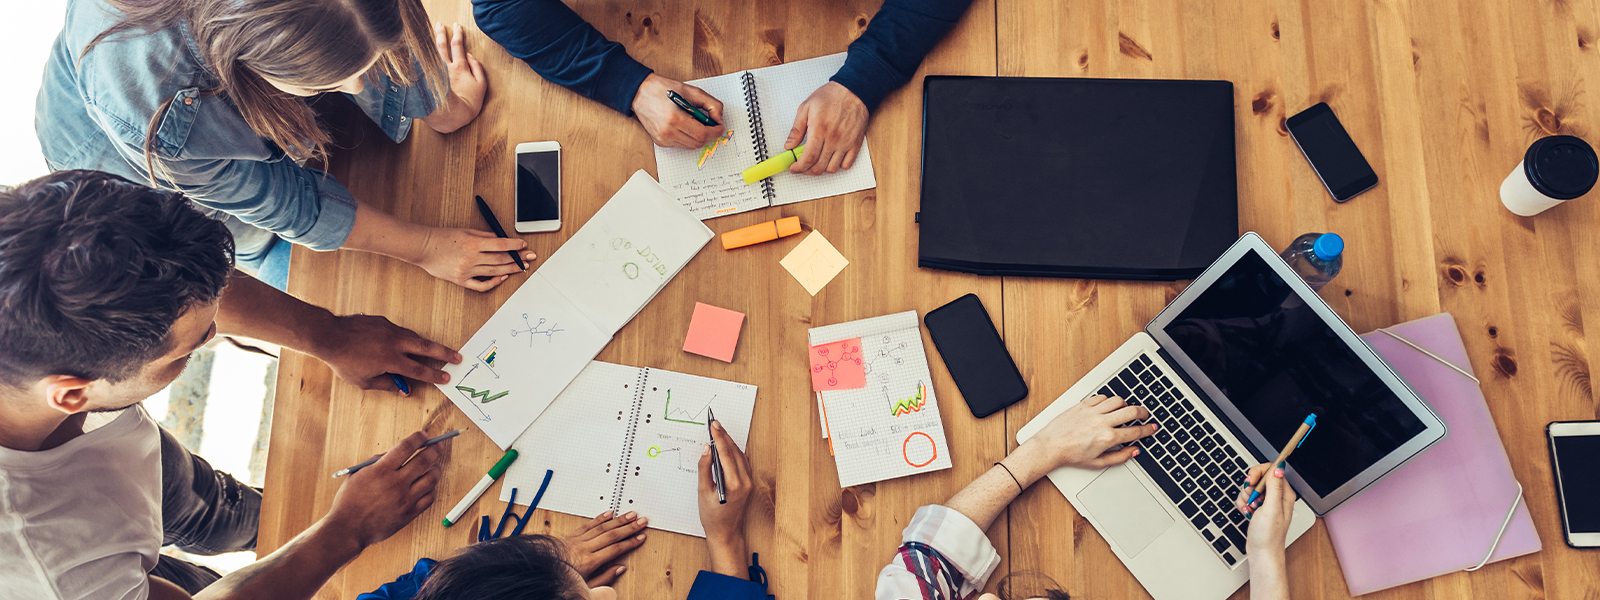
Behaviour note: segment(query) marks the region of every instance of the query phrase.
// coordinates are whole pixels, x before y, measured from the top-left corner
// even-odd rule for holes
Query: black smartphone
[[[1600,421],[1551,422],[1547,427],[1554,478],[1565,539],[1568,545],[1575,548],[1589,548],[1600,547],[1600,464],[1595,459],[1600,456]]]
[[[1341,203],[1377,185],[1378,177],[1326,102],[1319,103],[1287,119],[1287,127],[1291,136],[1334,199]]]
[[[926,314],[924,322],[936,347],[973,415],[979,418],[986,417],[1026,397],[1028,388],[981,301],[975,294],[967,294]]]

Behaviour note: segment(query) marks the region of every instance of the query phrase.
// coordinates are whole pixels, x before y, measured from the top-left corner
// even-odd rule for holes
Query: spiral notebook
[[[865,387],[819,392],[820,404],[834,456],[841,488],[950,468],[951,461],[922,339],[916,311],[898,313],[809,329],[809,344],[815,346],[859,338],[866,383]]]
[[[757,390],[755,386],[662,370],[591,361],[531,426],[512,445],[520,456],[504,474],[500,501],[509,501],[512,488],[521,488],[517,499],[526,504],[538,488],[547,469],[556,473],[539,507],[589,519],[609,509],[620,514],[635,510],[657,529],[704,537],[697,506],[699,459],[709,440],[706,418],[709,409],[742,449],[746,446]]]
[[[728,143],[700,166],[701,149],[655,148],[659,179],[674,197],[701,220],[773,206],[818,199],[877,187],[870,154],[864,140],[852,169],[816,176],[781,173],[755,184],[744,184],[741,171],[782,151],[801,104],[845,63],[846,53],[832,55],[688,82],[723,102],[723,124],[733,132]]]

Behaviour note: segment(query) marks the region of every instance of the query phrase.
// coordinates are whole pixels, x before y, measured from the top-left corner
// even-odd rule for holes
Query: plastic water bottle
[[[1310,286],[1314,290],[1320,290],[1341,271],[1344,242],[1340,236],[1334,233],[1307,233],[1295,239],[1280,255]]]

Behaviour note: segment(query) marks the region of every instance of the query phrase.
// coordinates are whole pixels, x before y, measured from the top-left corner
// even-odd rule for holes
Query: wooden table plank
[[[1590,234],[1600,217],[1591,197],[1527,220],[1498,205],[1497,186],[1532,140],[1551,133],[1596,134],[1586,92],[1596,73],[1597,0],[1276,0],[981,0],[927,60],[915,82],[885,100],[869,132],[879,185],[875,190],[709,221],[717,232],[793,214],[823,233],[852,263],[814,299],[775,263],[799,240],[788,239],[731,253],[709,246],[603,352],[600,359],[753,383],[761,388],[749,448],[760,483],[749,514],[748,534],[780,598],[866,597],[914,508],[943,500],[1006,453],[1017,429],[1162,308],[1185,284],[977,277],[915,268],[922,74],[1227,79],[1235,84],[1241,225],[1280,247],[1304,231],[1339,231],[1350,242],[1344,271],[1322,296],[1361,332],[1445,310],[1454,313],[1544,542],[1544,552],[1371,595],[1377,599],[1588,598],[1600,594],[1600,555],[1568,549],[1562,540],[1542,427],[1551,420],[1597,419],[1583,324],[1600,318],[1600,240]],[[482,117],[462,131],[443,137],[419,127],[405,144],[393,145],[349,108],[333,173],[361,199],[416,223],[482,228],[468,198],[480,193],[506,218],[512,208],[514,144],[555,138],[564,146],[564,227],[559,233],[523,236],[542,257],[553,253],[637,169],[655,170],[650,142],[636,122],[542,80],[469,26],[469,46],[490,72],[490,94]],[[955,465],[950,471],[840,490],[800,357],[807,327],[913,309],[923,313],[969,291],[984,299],[1033,392],[998,418],[972,419],[930,342],[928,352]],[[379,451],[411,429],[472,428],[432,387],[406,399],[358,392],[315,361],[289,351],[281,364],[260,541],[263,551],[279,546],[327,510],[337,487],[325,474]],[[575,10],[664,76],[687,80],[842,51],[877,11],[874,0],[817,3],[642,0],[622,2],[578,0]],[[486,295],[467,292],[397,261],[352,252],[312,253],[297,248],[290,291],[336,312],[381,314],[446,344],[460,344],[514,291],[517,279]],[[1008,572],[1041,571],[1081,598],[1147,597],[1097,533],[1048,484],[1032,487],[990,531]],[[322,595],[347,598],[393,578],[419,556],[442,557],[471,538],[472,526],[443,529],[436,522],[500,452],[475,430],[443,447],[449,464],[438,506],[335,577]],[[1285,117],[1319,101],[1329,101],[1380,175],[1380,186],[1346,204],[1334,204],[1283,128]],[[618,588],[624,597],[683,597],[706,556],[700,539],[653,531]],[[735,363],[726,364],[678,351],[695,300],[747,313]],[[1321,524],[1289,550],[1291,588],[1296,598],[1343,598],[1349,593]],[[427,0],[433,18],[471,23],[468,0]],[[569,532],[581,519],[542,511],[530,530]],[[474,514],[497,514],[503,505],[491,498],[477,504]]]

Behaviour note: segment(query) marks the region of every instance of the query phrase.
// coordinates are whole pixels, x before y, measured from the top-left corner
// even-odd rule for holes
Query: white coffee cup
[[[1526,217],[1534,216],[1567,200],[1577,198],[1589,192],[1600,175],[1600,164],[1593,149],[1583,139],[1566,135],[1544,137],[1534,142],[1525,153],[1524,158],[1502,183],[1500,193],[1503,205],[1514,214]]]

